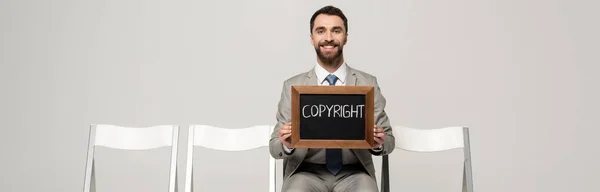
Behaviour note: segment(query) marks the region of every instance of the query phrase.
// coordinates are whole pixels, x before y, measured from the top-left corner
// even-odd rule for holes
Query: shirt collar
[[[345,84],[346,81],[347,69],[346,63],[343,63],[334,73],[330,73],[317,63],[315,67],[315,72],[318,79],[318,82],[321,83],[325,81],[327,76],[330,74],[332,74],[338,77],[338,80]]]

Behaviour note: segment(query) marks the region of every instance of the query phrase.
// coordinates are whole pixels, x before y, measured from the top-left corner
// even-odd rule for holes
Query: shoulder
[[[306,77],[308,72],[303,72],[305,73],[300,73],[292,76],[284,80],[285,83],[288,84],[294,84],[300,82],[302,82]]]
[[[299,84],[303,84],[310,75],[311,72],[314,73],[314,69],[310,69],[310,70],[300,73],[298,73],[284,80],[284,85],[290,86],[293,85]]]

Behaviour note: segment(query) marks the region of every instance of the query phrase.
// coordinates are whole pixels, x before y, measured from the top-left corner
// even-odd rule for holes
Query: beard
[[[333,42],[331,43],[319,43],[319,45],[315,47],[315,50],[318,57],[323,63],[328,64],[333,64],[336,59],[340,58],[343,52],[343,47],[338,44],[338,43]],[[329,53],[325,53],[321,51],[321,46],[325,46],[326,45],[333,45],[337,47],[337,52]]]

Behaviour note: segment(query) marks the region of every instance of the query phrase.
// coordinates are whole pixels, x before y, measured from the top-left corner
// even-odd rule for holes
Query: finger
[[[291,133],[287,134],[283,134],[281,137],[281,139],[285,140],[286,139],[291,136]]]
[[[284,137],[286,135],[291,135],[291,133],[280,133],[279,137]]]
[[[289,133],[293,131],[290,129],[281,129],[280,128],[279,133]]]
[[[287,134],[292,132],[292,130],[286,129],[282,129],[284,130],[280,130],[279,133],[283,134]]]
[[[384,142],[380,139],[376,137],[374,139],[377,145],[379,145],[383,143]]]

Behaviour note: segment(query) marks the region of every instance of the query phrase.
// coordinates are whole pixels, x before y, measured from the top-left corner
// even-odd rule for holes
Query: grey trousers
[[[292,175],[283,183],[282,192],[378,192],[376,181],[371,177],[368,174],[361,165],[350,166],[346,166],[336,175],[331,174],[326,168],[325,165],[313,164],[309,164],[305,163],[299,167],[297,171]]]

